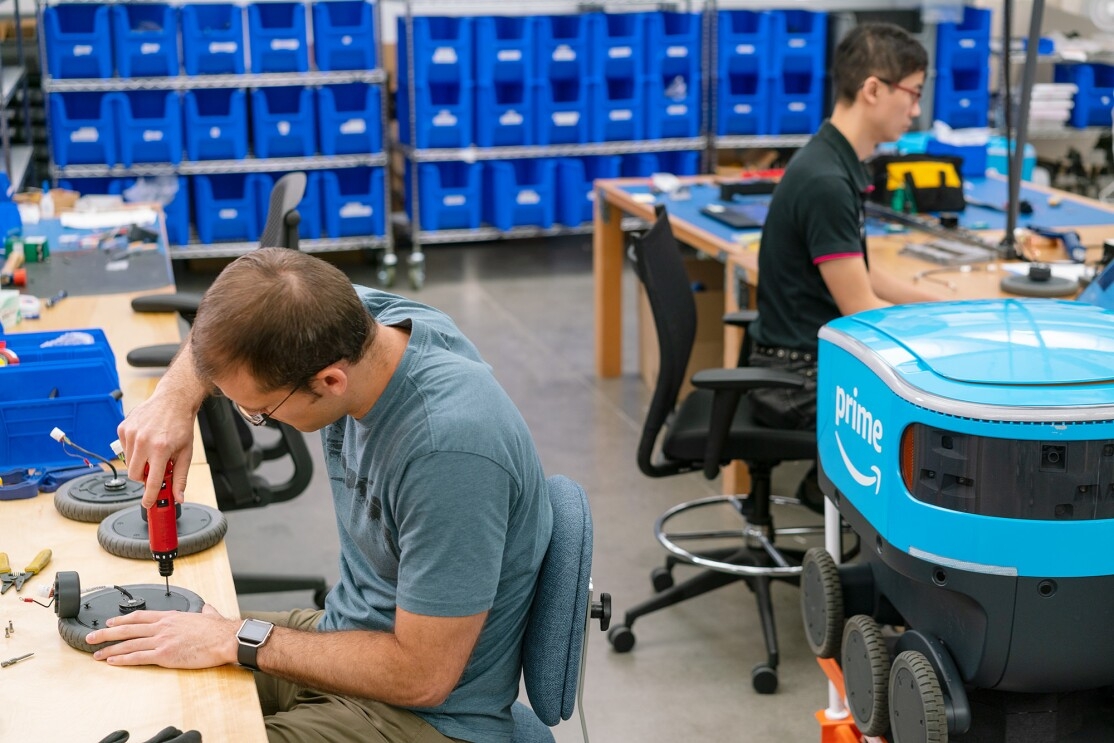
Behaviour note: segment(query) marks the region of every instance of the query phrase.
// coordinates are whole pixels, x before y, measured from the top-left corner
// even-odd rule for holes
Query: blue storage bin
[[[934,119],[942,121],[954,128],[986,127],[988,123],[990,99],[989,92],[985,89],[969,89],[967,81],[961,78],[967,77],[965,73],[960,73],[960,80],[956,81],[950,73],[939,72],[936,79],[936,86],[933,114]]]
[[[75,464],[76,460],[64,453],[62,446],[48,436],[55,426],[64,430],[71,439],[80,443],[84,447],[108,459],[115,457],[109,446],[117,437],[116,430],[124,416],[121,402],[109,394],[64,397],[60,394],[58,398],[27,401],[0,402],[0,429],[5,433],[0,438],[0,469],[19,467],[51,467]]]
[[[827,13],[804,10],[780,10],[772,12],[771,24],[773,32],[772,53],[772,76],[776,78],[786,74],[810,73],[822,77],[826,68],[827,28]]]
[[[699,136],[701,126],[701,15],[696,13],[659,12],[647,14],[647,33],[648,75],[646,85],[646,136],[650,139]]]
[[[119,388],[119,379],[113,351],[103,331],[96,328],[65,330],[43,332],[17,333],[1,336],[7,347],[19,356],[20,364],[0,367],[0,402],[46,399],[53,390],[58,389],[58,395],[68,397],[111,392]],[[41,346],[62,337],[67,332],[78,332],[89,335],[93,339],[93,344],[68,346]]]
[[[595,200],[593,181],[600,178],[614,178],[620,175],[621,157],[616,155],[591,157],[569,158],[558,160],[556,172],[557,195],[556,202],[556,220],[566,226],[575,227],[592,220]]]
[[[547,158],[498,161],[488,161],[485,165],[485,221],[502,231],[518,226],[551,227],[555,219],[555,161]]]
[[[304,196],[296,207],[300,217],[299,228],[299,237],[303,239],[320,239],[323,235],[322,196],[322,172],[310,170],[305,172],[307,181]],[[257,183],[257,201],[259,226],[264,230],[270,204],[270,195],[273,185],[286,174],[281,172],[272,174],[260,174]]]
[[[372,4],[363,0],[332,0],[313,4],[315,59],[318,69],[322,71],[374,69],[377,65]]]
[[[127,78],[138,77],[175,76],[179,74],[178,37],[178,10],[168,5],[150,4],[123,4],[112,7],[115,30],[116,64],[119,75]]]
[[[530,51],[535,37],[535,21],[533,17],[521,16],[511,17],[484,16],[474,18],[476,81],[478,87],[495,83],[513,83],[528,84],[536,75],[535,57]]]
[[[657,172],[658,160],[654,153],[634,153],[621,156],[620,167],[620,176],[626,178],[648,178],[652,173]]]
[[[417,103],[415,112],[416,146],[420,148],[457,148],[470,146],[473,142],[473,130],[474,104],[473,85],[470,81],[459,83],[437,83],[416,87]],[[407,85],[400,85],[397,91],[398,117],[400,124],[400,137],[403,143],[410,144],[409,109],[409,91]]]
[[[956,146],[942,142],[930,136],[925,145],[925,153],[934,155],[957,156],[963,158],[960,170],[962,175],[967,178],[984,178],[987,167],[987,145]]]
[[[107,177],[99,177],[97,178],[62,179],[58,181],[58,188],[74,191],[81,195],[114,195],[122,192],[119,184],[122,179]]]
[[[536,19],[536,61],[538,78],[551,81],[564,81],[587,78],[590,73],[590,47],[591,15],[555,15],[551,16],[541,16]]]
[[[958,23],[951,22],[939,23],[936,30],[937,44],[936,70],[955,72],[960,71],[987,71],[989,62],[992,12],[989,8],[983,9],[968,6],[963,8],[963,20]]]
[[[114,165],[118,163],[116,140],[119,115],[118,109],[122,102],[120,93],[79,92],[75,93],[50,93],[49,101],[52,135],[50,139],[55,164],[61,167],[73,164],[103,164]]]
[[[675,151],[657,153],[657,172],[665,172],[680,176],[696,175],[699,171],[699,159],[700,153],[696,151]]]
[[[261,233],[261,223],[259,215],[259,195],[261,189],[266,190],[267,179],[261,178],[261,174],[224,174],[220,175],[199,175],[193,177],[197,233],[201,242],[208,245],[216,241],[257,241]]]
[[[246,93],[239,89],[200,89],[187,92],[184,97],[184,112],[186,151],[189,159],[194,161],[218,159],[244,159],[247,155],[248,125]]]
[[[533,96],[526,80],[497,82],[475,86],[476,99],[474,133],[475,144],[481,147],[523,145],[533,144],[536,127]]]
[[[130,167],[135,163],[160,162],[180,163],[182,158],[182,122],[179,95],[173,91],[129,91],[121,95],[122,99],[120,122],[120,160],[125,167]]]
[[[316,130],[312,89],[299,87],[256,88],[251,94],[252,110],[251,114],[253,143],[255,155],[260,158],[277,157],[312,156],[316,151]]]
[[[1074,104],[1071,114],[1070,123],[1073,127],[1106,126],[1111,125],[1111,110],[1114,105],[1114,66],[1101,64],[1083,64],[1069,65],[1057,64],[1053,75],[1056,82],[1075,83],[1079,89],[1074,97]]]
[[[770,107],[770,121],[768,132],[773,135],[796,134],[812,134],[818,131],[824,116],[824,97],[821,84],[817,86],[822,89],[811,94],[795,95],[774,95]]]
[[[304,72],[308,70],[307,30],[306,26],[305,5],[298,3],[267,2],[248,6],[251,67],[252,73],[271,72]]]
[[[412,21],[415,69],[413,75],[416,86],[421,87],[431,84],[462,85],[473,81],[472,19],[464,17],[414,17]],[[400,81],[408,81],[408,43],[404,18],[400,17],[397,23],[397,62]],[[408,87],[400,82],[399,91]]]
[[[109,8],[103,5],[65,4],[47,7],[43,10],[44,36],[48,71],[53,78],[107,78],[113,76],[112,38]]]
[[[482,165],[478,163],[442,162],[420,164],[418,173],[420,178],[420,230],[475,229],[481,227],[482,209]],[[413,220],[412,197],[412,166],[408,161],[406,173],[406,209]]]
[[[335,86],[323,86],[317,90],[317,111],[321,155],[370,153],[382,151],[381,95],[379,87],[362,82]]]
[[[631,141],[644,139],[646,130],[644,97],[647,83],[643,77],[636,78],[604,78],[590,83],[592,104],[590,108],[590,136],[592,142],[615,141]]]
[[[721,76],[717,82],[716,133],[722,135],[756,135],[769,133],[770,119],[770,99],[773,80],[760,71],[752,71],[733,70]]]
[[[241,7],[230,4],[197,4],[183,6],[181,12],[182,41],[185,71],[189,75],[212,74],[243,74],[245,70],[243,11]]]
[[[590,75],[599,78],[626,79],[641,78],[647,74],[645,40],[646,13],[594,13],[589,16],[592,57],[590,61]]]
[[[589,104],[592,92],[591,81],[581,79],[543,80],[534,83],[536,132],[535,139],[538,145],[584,143],[590,140],[589,119]]]
[[[769,67],[773,51],[773,11],[730,10],[717,12],[717,69],[721,76],[734,72],[770,76]]]
[[[333,238],[352,236],[385,235],[384,172],[382,168],[364,168],[363,167],[321,172],[323,198],[322,209],[326,234]]]

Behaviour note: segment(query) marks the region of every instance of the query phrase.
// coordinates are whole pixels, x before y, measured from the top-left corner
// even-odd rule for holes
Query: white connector
[[[117,439],[110,444],[110,448],[115,455],[123,460],[124,449],[120,441]]]
[[[66,438],[66,435],[60,428],[56,427],[50,432],[50,437],[59,443],[63,443]]]

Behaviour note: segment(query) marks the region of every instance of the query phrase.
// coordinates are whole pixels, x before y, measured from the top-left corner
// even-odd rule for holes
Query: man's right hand
[[[175,400],[172,395],[156,392],[152,397],[134,408],[118,428],[118,437],[124,449],[129,479],[144,481],[145,466],[150,467],[142,502],[144,509],[155,504],[167,462],[174,461],[173,494],[176,502],[184,501],[184,494],[194,443],[194,424],[196,408]]]

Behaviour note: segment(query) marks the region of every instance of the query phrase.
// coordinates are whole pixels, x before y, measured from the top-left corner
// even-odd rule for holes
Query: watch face
[[[252,619],[247,619],[242,625],[237,635],[238,640],[252,644],[257,645],[266,640],[273,628],[272,624],[264,621]]]

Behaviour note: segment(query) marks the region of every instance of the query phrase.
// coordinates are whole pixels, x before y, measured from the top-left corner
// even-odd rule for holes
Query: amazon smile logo
[[[865,474],[856,467],[849,456],[840,437],[839,428],[845,425],[878,453],[882,452],[881,444],[884,434],[884,428],[881,420],[876,419],[871,411],[859,403],[857,398],[858,390],[853,388],[850,395],[837,384],[835,399],[836,424],[835,439],[845,466],[852,477],[860,486],[867,487],[873,486],[877,495],[880,491],[881,483],[881,473],[878,466],[872,464],[869,469],[874,474]]]

